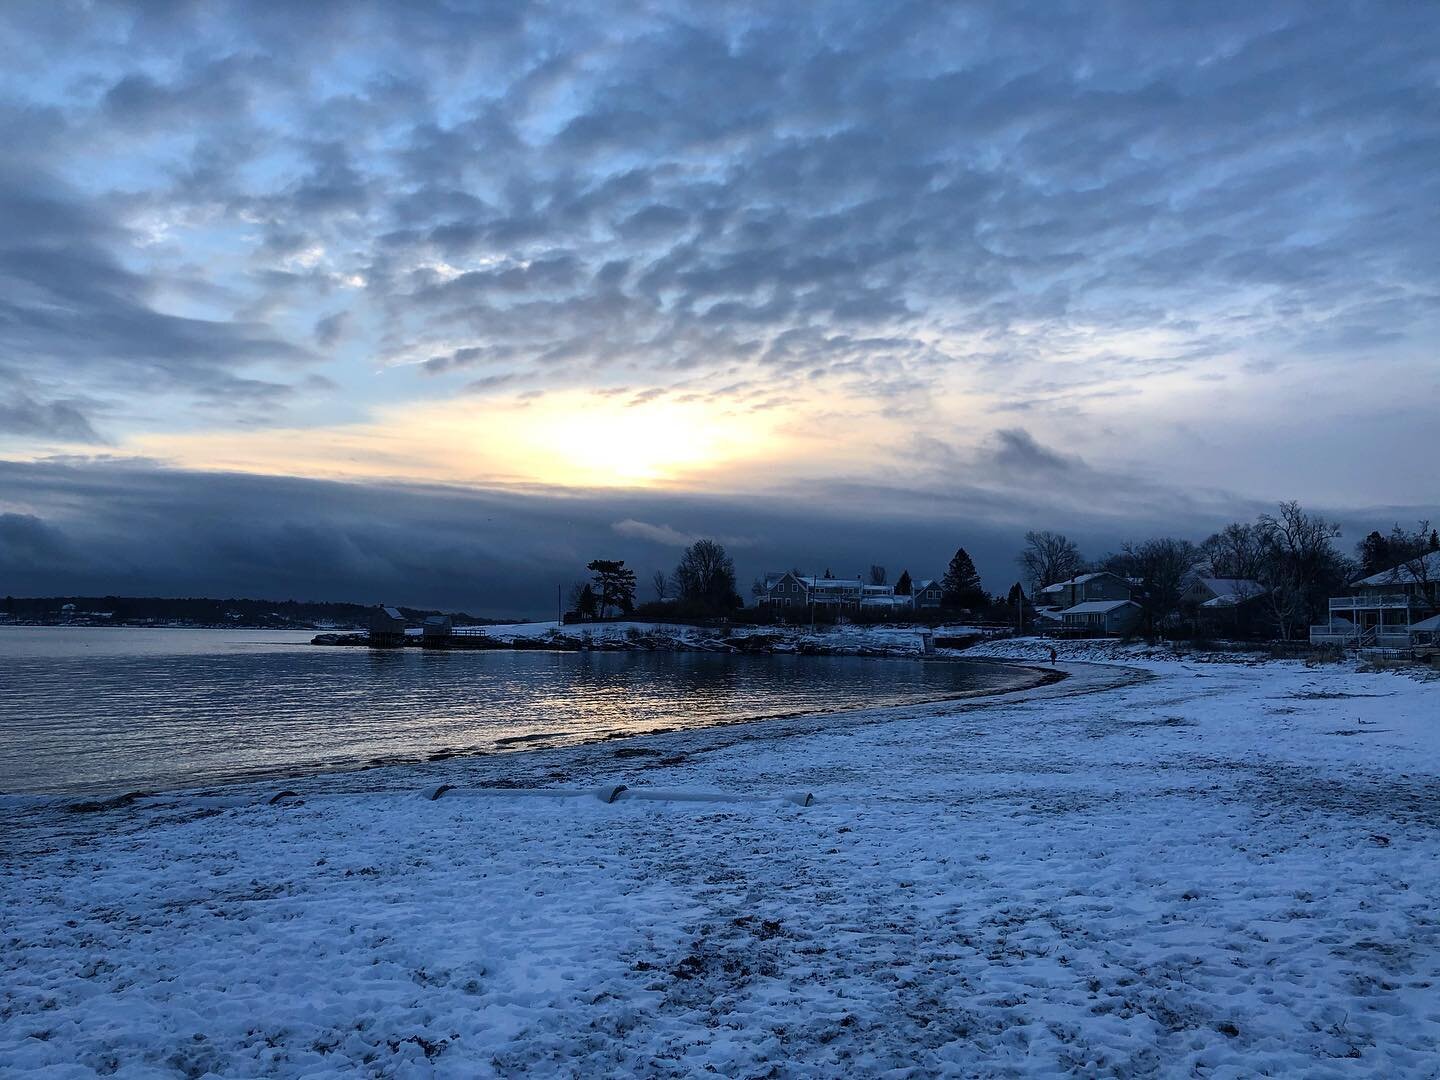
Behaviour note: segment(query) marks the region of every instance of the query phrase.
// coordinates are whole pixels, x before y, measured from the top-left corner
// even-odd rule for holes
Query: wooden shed
[[[378,608],[371,615],[369,630],[369,644],[378,647],[393,647],[403,645],[405,640],[406,620],[397,608],[387,606]]]

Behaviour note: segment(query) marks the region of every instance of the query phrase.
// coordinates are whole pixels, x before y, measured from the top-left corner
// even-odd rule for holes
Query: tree
[[[1262,514],[1255,525],[1263,537],[1265,549],[1259,580],[1267,590],[1266,596],[1277,631],[1287,641],[1301,628],[1320,619],[1327,609],[1327,597],[1348,581],[1353,565],[1336,551],[1332,542],[1342,534],[1339,526],[1318,515],[1307,514],[1295,500],[1280,503],[1278,515]]]
[[[1393,559],[1392,564],[1383,568],[1387,581],[1398,585],[1407,584],[1417,585],[1424,596],[1433,606],[1440,598],[1440,558],[1432,544],[1435,534],[1428,521],[1422,521],[1412,533],[1398,524],[1394,525],[1388,538],[1389,551]]]
[[[1201,558],[1200,550],[1189,540],[1171,538],[1154,538],[1138,544],[1125,543],[1120,554],[1107,557],[1103,564],[1108,571],[1127,578],[1138,578],[1141,582],[1139,600],[1144,608],[1147,622],[1151,632],[1173,623],[1179,616],[1186,580]]]
[[[627,615],[633,612],[636,587],[636,574],[624,566],[624,560],[596,560],[588,563],[586,568],[592,572],[599,603],[600,615],[604,617],[614,608]]]
[[[824,572],[823,578],[827,580],[832,580],[834,576],[831,570],[827,567]]]
[[[974,608],[982,606],[989,600],[982,587],[981,580],[968,553],[962,546],[953,556],[941,582],[942,594],[942,603],[949,607],[962,608]]]
[[[1361,575],[1368,576],[1389,569],[1396,561],[1392,557],[1390,540],[1377,530],[1373,530],[1355,547],[1360,566]]]
[[[591,584],[584,583],[575,599],[574,608],[581,619],[595,619],[599,611],[599,600]]]
[[[885,585],[887,582],[887,572],[885,567],[872,564],[869,571],[870,585]]]
[[[718,614],[727,613],[744,604],[737,592],[734,563],[721,544],[702,538],[685,549],[673,575],[677,597],[688,610],[698,614]]]
[[[1208,538],[1200,546],[1200,553],[1206,563],[1211,576],[1219,578],[1254,580],[1260,575],[1265,556],[1265,542],[1263,534],[1255,524],[1233,523]]]
[[[1017,558],[1017,562],[1025,572],[1030,582],[1032,595],[1050,584],[1067,580],[1083,572],[1086,565],[1075,544],[1063,535],[1048,531],[1028,531],[1025,536],[1025,547]]]
[[[1433,552],[1440,552],[1440,529],[1432,528],[1430,536],[1430,550]]]
[[[913,594],[913,584],[907,568],[902,573],[896,583],[895,588],[896,595],[909,596]]]
[[[670,584],[668,576],[662,571],[658,570],[653,573],[651,580],[652,587],[655,593],[656,600],[663,603],[668,597],[670,590]]]

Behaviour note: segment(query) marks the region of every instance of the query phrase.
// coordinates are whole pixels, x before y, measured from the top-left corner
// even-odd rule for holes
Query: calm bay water
[[[918,701],[1012,685],[1017,673],[997,665],[841,657],[745,657],[708,654],[378,651],[310,646],[311,632],[0,627],[0,793],[99,792],[184,786],[291,771],[343,768],[390,760],[422,760],[434,754],[574,743],[609,734],[693,727],[787,713],[825,711]]]

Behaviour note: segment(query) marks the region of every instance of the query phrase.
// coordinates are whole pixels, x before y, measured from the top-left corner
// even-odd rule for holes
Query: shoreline
[[[68,808],[73,805],[111,803],[125,805],[137,799],[161,801],[188,796],[208,796],[277,784],[331,783],[346,776],[375,779],[392,770],[422,771],[550,753],[580,752],[592,748],[625,748],[625,744],[789,722],[803,722],[817,726],[832,719],[842,724],[858,717],[873,717],[862,722],[877,723],[902,710],[952,704],[962,707],[981,707],[993,700],[1007,699],[1045,689],[1071,678],[1071,672],[1038,667],[1032,662],[976,657],[900,657],[877,657],[1012,668],[1031,673],[1022,684],[991,688],[981,688],[870,705],[798,710],[722,719],[686,727],[661,727],[638,731],[616,731],[568,741],[565,732],[542,732],[502,737],[489,748],[447,748],[418,757],[400,755],[334,765],[289,765],[175,785],[138,789],[124,785],[73,791],[0,794],[0,806]],[[353,793],[364,794],[379,790],[372,784]],[[553,744],[535,745],[553,739]]]

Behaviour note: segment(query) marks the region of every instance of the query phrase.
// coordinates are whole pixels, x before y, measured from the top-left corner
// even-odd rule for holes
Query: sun
[[[512,456],[512,464],[543,482],[584,486],[661,486],[762,451],[770,440],[768,431],[751,416],[703,404],[654,402],[637,405],[616,404],[595,396],[585,395],[559,400],[535,409],[531,416],[511,416],[525,431],[517,441],[524,452]]]

